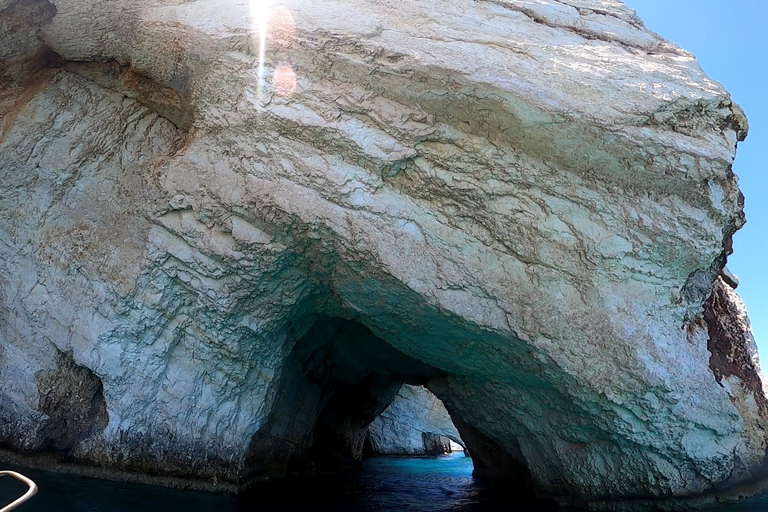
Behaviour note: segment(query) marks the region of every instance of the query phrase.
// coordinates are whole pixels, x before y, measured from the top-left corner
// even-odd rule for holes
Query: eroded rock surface
[[[416,386],[404,385],[398,392],[391,403],[370,425],[367,436],[374,454],[405,455],[419,455],[450,452],[441,448],[449,439],[459,444],[464,444],[446,409],[440,400],[425,388]]]
[[[279,4],[233,0],[170,2],[163,0],[0,0],[0,95],[0,416],[20,428],[2,431],[3,445],[28,452],[46,446],[43,426],[59,421],[47,404],[46,375],[54,375],[64,354],[88,373],[87,396],[98,378],[106,412],[59,444],[72,459],[107,467],[201,479],[235,487],[249,479],[311,470],[316,463],[359,459],[364,430],[403,384],[426,385],[444,402],[483,474],[516,479],[542,493],[582,500],[684,496],[717,491],[760,476],[765,463],[764,391],[748,335],[729,335],[735,297],[715,280],[730,250],[731,234],[744,223],[741,195],[731,168],[737,141],[746,135],[746,120],[721,86],[705,76],[691,55],[645,29],[634,13],[615,0],[383,2],[289,0]]]

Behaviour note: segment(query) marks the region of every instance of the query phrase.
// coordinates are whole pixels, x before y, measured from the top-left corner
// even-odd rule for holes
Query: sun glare
[[[250,0],[250,7],[252,34],[251,43],[252,49],[258,56],[258,65],[257,69],[258,81],[258,100],[264,104],[265,75],[267,44],[267,36],[269,35],[270,44],[283,50],[292,48],[296,32],[296,25],[293,16],[289,10],[282,6],[272,7],[273,0]],[[297,83],[297,76],[292,66],[289,62],[281,65],[276,65],[272,76],[274,92],[279,95],[285,97],[290,96],[295,90]]]
[[[258,53],[258,93],[259,101],[263,101],[264,71],[266,44],[266,37],[271,0],[250,0],[250,5],[252,28],[254,32],[252,43]]]

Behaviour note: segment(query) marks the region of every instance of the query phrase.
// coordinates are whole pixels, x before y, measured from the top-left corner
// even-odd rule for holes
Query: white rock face
[[[428,452],[425,442],[424,434],[445,437],[459,444],[464,444],[445,407],[439,399],[423,387],[404,385],[399,391],[390,405],[376,419],[369,427],[368,438],[375,453],[395,455],[422,455]]]
[[[741,195],[731,168],[737,140],[746,133],[746,120],[721,86],[705,76],[691,55],[646,30],[634,13],[615,0],[501,0],[418,2],[342,0],[283,1],[56,0],[50,3],[0,0],[0,80],[13,85],[0,90],[0,437],[16,449],[45,450],[68,398],[51,392],[52,375],[83,375],[82,400],[93,402],[91,423],[74,430],[71,457],[111,467],[238,483],[262,470],[264,449],[283,474],[307,458],[318,437],[312,427],[320,416],[353,445],[400,383],[425,384],[447,405],[475,459],[502,454],[543,493],[587,499],[694,495],[761,476],[766,446],[763,390],[751,384],[761,377],[756,363],[740,373],[722,367],[703,306],[743,219]],[[344,318],[371,329],[360,350],[379,340],[405,358],[392,369],[372,354],[333,349],[339,332],[326,318]],[[347,403],[360,406],[343,422],[328,411]],[[488,458],[487,470],[505,473]]]

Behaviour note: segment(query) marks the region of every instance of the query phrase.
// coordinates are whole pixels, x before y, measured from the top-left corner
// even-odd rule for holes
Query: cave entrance
[[[442,401],[429,391],[426,387],[404,384],[389,405],[369,426],[365,442],[363,456],[367,457],[381,455],[443,455],[459,451],[466,454],[465,444],[460,435]]]
[[[317,472],[337,472],[361,468],[364,451],[366,455],[394,453],[392,445],[385,443],[401,434],[387,427],[399,421],[411,422],[408,435],[414,442],[398,454],[441,453],[451,449],[451,440],[463,447],[464,443],[443,404],[424,387],[430,380],[446,377],[445,372],[398,350],[375,334],[361,322],[323,316],[316,319],[310,328],[295,344],[287,360],[277,386],[273,410],[268,421],[253,438],[244,477],[257,479]],[[439,429],[424,426],[439,423]],[[372,427],[377,433],[370,434]]]
[[[405,443],[400,454],[438,453],[451,447],[450,440],[466,448],[472,457],[473,475],[496,480],[504,480],[524,493],[532,489],[530,473],[523,459],[508,452],[498,443],[461,417],[456,404],[448,401],[444,404],[428,391],[428,387],[454,377],[442,370],[402,352],[376,335],[362,323],[346,319],[323,316],[316,318],[309,329],[295,343],[273,388],[273,404],[267,420],[251,439],[250,449],[241,476],[247,482],[287,476],[299,476],[314,473],[337,473],[362,467],[363,455],[393,454],[391,444],[385,445],[385,438],[397,437],[394,422],[404,422],[411,444]],[[450,401],[456,397],[440,397]]]
[[[241,477],[246,482],[289,476],[300,476],[315,473],[337,473],[362,467],[363,455],[393,453],[382,448],[382,436],[392,434],[381,429],[377,438],[375,421],[380,417],[391,422],[405,420],[410,437],[415,439],[416,453],[407,448],[400,454],[434,453],[446,448],[433,446],[447,438],[467,449],[472,458],[473,475],[494,480],[503,480],[518,489],[521,496],[532,489],[530,473],[523,459],[508,452],[501,445],[461,417],[455,397],[442,397],[445,407],[427,388],[454,377],[445,371],[399,351],[361,323],[347,319],[319,316],[294,345],[273,388],[273,403],[267,420],[253,436]],[[394,409],[382,415],[394,403]]]
[[[377,453],[377,446],[369,437],[370,427],[399,395],[404,386],[414,386],[428,393],[422,386],[432,379],[444,376],[444,372],[397,350],[361,323],[343,319],[322,317],[312,327],[297,343],[292,354],[301,365],[303,375],[319,390],[317,417],[312,434],[310,456],[317,470],[331,471],[359,468],[362,462],[364,447],[367,439],[373,453]]]
[[[461,411],[472,406],[466,393],[451,394],[449,382],[455,381],[456,376],[402,352],[375,334],[365,324],[347,319],[320,316],[313,319],[312,324],[294,344],[271,391],[272,403],[268,419],[253,436],[241,476],[244,482],[252,483],[266,479],[309,475],[314,473],[335,474],[363,468],[363,455],[394,453],[382,448],[382,437],[391,436],[392,432],[377,428],[377,419],[405,423],[409,438],[415,439],[416,453],[407,448],[399,454],[417,454],[446,450],[429,443],[447,438],[465,448],[471,456],[472,474],[477,477],[505,482],[505,488],[514,489],[516,499],[533,499],[533,483],[525,459],[518,453],[511,453],[485,432],[464,418]],[[441,397],[430,394],[429,388],[440,389]]]

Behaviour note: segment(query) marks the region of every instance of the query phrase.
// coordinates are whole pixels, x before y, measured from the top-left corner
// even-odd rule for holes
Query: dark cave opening
[[[361,468],[368,427],[391,402],[403,384],[424,385],[431,379],[445,377],[445,372],[403,353],[376,335],[362,323],[340,318],[322,316],[317,318],[307,332],[297,340],[287,360],[277,386],[273,410],[268,421],[253,437],[243,476],[244,481],[327,472],[346,471]]]
[[[375,451],[372,443],[370,437],[366,435],[363,445],[362,458],[370,458],[377,455]]]
[[[428,388],[431,381],[448,377],[446,372],[399,351],[361,323],[346,319],[322,316],[316,319],[312,326],[294,345],[276,388],[275,405],[267,423],[253,437],[243,476],[244,483],[252,483],[274,478],[303,476],[320,473],[326,475],[344,473],[362,469],[364,456],[375,454],[376,450],[368,436],[369,427],[393,401],[401,387]],[[454,436],[471,454],[476,476],[506,481],[525,494],[532,490],[529,471],[496,443],[465,421],[446,403],[446,414],[461,436]],[[419,431],[424,446],[447,441],[431,434],[424,438]]]
[[[430,379],[443,376],[444,372],[402,353],[377,336],[363,324],[343,319],[321,318],[313,326],[297,343],[293,353],[300,364],[307,380],[321,389],[320,407],[314,430],[310,454],[316,469],[320,471],[346,470],[360,467],[368,427],[391,402],[403,384],[423,385]]]

